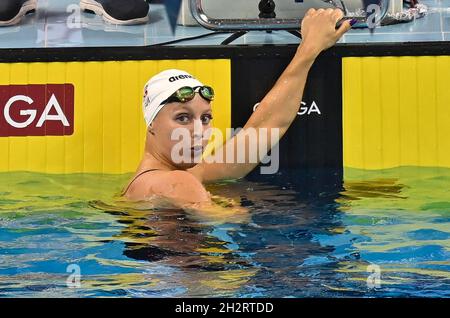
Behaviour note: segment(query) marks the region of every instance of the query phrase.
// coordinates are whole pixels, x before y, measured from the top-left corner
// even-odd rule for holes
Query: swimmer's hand
[[[351,21],[349,20],[343,22],[337,30],[335,25],[343,18],[344,14],[342,10],[338,9],[309,9],[303,19],[301,25],[302,42],[300,48],[313,59],[314,59],[323,51],[333,46],[347,31],[351,29]]]

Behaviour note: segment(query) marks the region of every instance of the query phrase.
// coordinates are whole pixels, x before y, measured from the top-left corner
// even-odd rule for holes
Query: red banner
[[[74,131],[74,86],[71,84],[58,84],[36,85],[32,84],[30,85],[0,85],[0,137],[21,136],[55,136],[72,135]]]

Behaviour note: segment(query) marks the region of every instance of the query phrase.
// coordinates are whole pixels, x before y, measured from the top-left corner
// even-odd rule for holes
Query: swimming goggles
[[[167,99],[162,102],[161,105],[173,102],[178,102],[185,103],[192,100],[197,92],[199,93],[201,97],[208,101],[213,101],[215,96],[213,88],[209,86],[202,86],[192,87],[186,86],[179,89]]]

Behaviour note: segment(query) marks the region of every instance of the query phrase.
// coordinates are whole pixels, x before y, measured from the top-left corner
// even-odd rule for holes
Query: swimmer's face
[[[193,158],[199,159],[208,143],[210,133],[212,114],[211,104],[198,94],[196,94],[193,100],[185,103],[179,103],[177,102],[166,104],[158,114],[150,127],[153,133],[155,146],[159,154],[166,160],[170,161],[172,165],[179,169],[188,169],[196,165],[199,162]],[[189,151],[186,155],[183,150],[179,151],[175,151],[175,155],[180,155],[186,158],[190,158],[189,162],[179,163],[179,159],[172,157],[172,149],[181,149]],[[172,134],[177,137],[172,139]]]

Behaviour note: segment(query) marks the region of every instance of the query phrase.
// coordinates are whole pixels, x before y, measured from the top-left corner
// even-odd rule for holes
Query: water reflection
[[[117,222],[124,225],[120,233],[114,236],[111,240],[124,242],[123,255],[134,260],[158,263],[161,266],[169,266],[177,271],[178,284],[183,285],[189,295],[207,295],[212,293],[230,295],[248,281],[255,271],[251,262],[245,257],[239,256],[239,248],[228,233],[228,229],[232,231],[237,229],[231,224],[217,224],[213,226],[201,222],[191,214],[183,210],[174,208],[136,209],[136,203],[117,202],[110,206],[99,201],[90,203],[91,205],[117,217]]]
[[[148,202],[130,204],[112,197],[130,176],[86,175],[52,175],[32,173],[10,173],[0,175],[0,295],[17,296],[123,296],[150,297],[197,296],[201,297],[222,296],[283,297],[342,296],[449,296],[450,284],[450,169],[406,167],[381,171],[339,170],[304,171],[298,170],[280,171],[279,175],[260,177],[251,174],[247,180],[210,185],[207,189],[217,196],[215,202],[229,208],[230,202],[248,210],[248,218],[208,218],[167,206],[149,207]],[[69,291],[65,285],[68,264],[78,264],[82,270],[82,289]],[[370,263],[381,267],[381,289],[369,289],[367,283],[367,267]]]
[[[330,246],[322,246],[313,238],[317,234],[331,234],[342,231],[335,202],[341,188],[337,182],[324,182],[334,180],[339,173],[333,172],[309,181],[309,191],[304,191],[304,184],[312,175],[298,174],[293,179],[291,173],[272,176],[258,182],[246,181],[217,183],[208,187],[210,192],[232,200],[247,208],[251,216],[248,222],[233,223],[227,222],[209,224],[184,211],[170,208],[149,210],[137,209],[135,204],[119,202],[109,206],[101,202],[93,202],[93,206],[117,217],[117,222],[125,225],[120,234],[114,236],[114,240],[120,240],[126,243],[123,254],[132,259],[151,262],[159,262],[183,271],[189,282],[200,273],[214,272],[216,276],[229,275],[234,271],[233,279],[237,279],[244,284],[235,287],[234,293],[238,295],[256,296],[266,294],[282,297],[286,295],[286,288],[294,295],[319,295],[325,291],[320,281],[329,281],[333,261],[327,261],[325,265],[329,271],[323,275],[317,269],[311,274],[307,262],[313,258],[326,258],[334,248]],[[223,281],[215,278],[215,288],[220,291]],[[330,186],[335,188],[335,192],[330,192]],[[190,289],[187,295],[193,295]],[[318,198],[311,202],[311,197]]]
[[[245,229],[246,236],[242,240],[241,249],[254,252],[252,258],[259,265],[261,269],[251,282],[253,286],[246,295],[253,296],[266,293],[279,297],[285,297],[289,289],[289,296],[303,297],[324,296],[330,292],[325,284],[336,280],[334,270],[335,260],[330,257],[335,248],[330,245],[323,245],[314,238],[318,235],[332,235],[343,231],[340,216],[335,199],[339,197],[339,193],[342,189],[342,169],[302,169],[282,170],[276,175],[262,177],[255,174],[250,175],[247,179],[255,181],[255,192],[245,193],[254,204],[252,208],[252,220],[259,228],[250,228]]]
[[[340,262],[339,266],[341,271],[349,275],[349,281],[359,281],[364,284],[368,276],[366,264],[375,264],[380,267],[382,274],[382,287],[378,290],[368,290],[366,295],[401,296],[421,295],[440,297],[449,295],[448,289],[450,285],[450,255],[448,251],[450,246],[450,228],[448,224],[448,202],[450,202],[450,194],[447,189],[450,184],[449,170],[444,168],[430,168],[402,167],[401,168],[373,171],[346,169],[345,176],[344,191],[337,201],[340,205],[339,210],[345,212],[343,220],[348,232],[356,238],[352,244],[358,251],[365,263]]]

